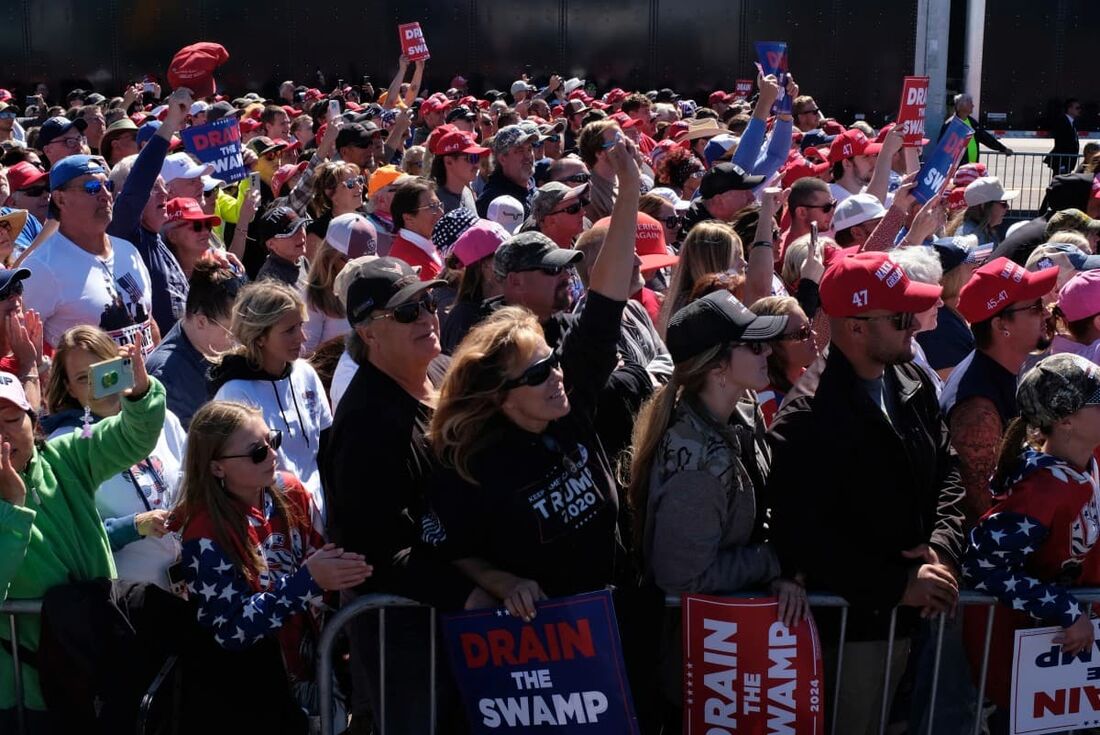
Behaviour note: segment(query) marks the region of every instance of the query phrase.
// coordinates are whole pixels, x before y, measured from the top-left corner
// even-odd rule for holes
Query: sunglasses
[[[109,193],[113,191],[113,182],[109,180],[101,181],[103,180],[94,179],[84,182],[80,188],[87,194],[93,196],[98,195],[101,191],[105,190]]]
[[[389,312],[371,317],[372,320],[391,318],[396,322],[402,324],[410,324],[416,322],[420,317],[423,309],[430,314],[436,314],[438,304],[434,296],[429,293],[417,301],[403,304],[393,308]]]
[[[1042,314],[1046,311],[1046,307],[1041,301],[1027,306],[1010,309],[1005,309],[1003,313],[1008,314],[1024,312],[1030,312],[1036,314]]]
[[[201,221],[194,221],[191,223],[192,231],[196,233],[205,232],[210,232],[213,228],[209,220],[203,220]]]
[[[813,205],[809,204],[803,205],[797,205],[799,206],[803,206],[807,208],[812,208],[821,209],[823,213],[828,213],[832,211],[838,204],[837,200],[833,200],[828,203],[823,205]]]
[[[476,153],[467,154],[467,160],[470,164],[475,165],[479,164],[481,159],[481,155]]]
[[[795,332],[782,335],[780,338],[781,341],[799,342],[806,342],[813,336],[814,332],[812,328],[808,325],[804,325]]]
[[[567,182],[579,184],[584,184],[589,182],[591,178],[591,174],[581,172],[583,173],[577,173],[562,180],[563,182]]]
[[[575,215],[581,211],[588,203],[588,202],[582,199],[562,209],[553,211],[546,216],[564,213],[570,215]]]
[[[561,141],[560,135],[554,134],[556,135],[551,135],[546,137],[540,144],[547,142],[553,143],[557,143]]]
[[[560,357],[557,352],[552,352],[549,356],[531,365],[517,378],[506,380],[502,386],[502,390],[509,390],[520,387],[527,386],[535,387],[544,384],[554,369],[559,365]]]
[[[911,328],[915,320],[915,313],[898,313],[890,315],[880,316],[864,317],[854,316],[849,318],[861,321],[887,321],[898,331],[906,331]]]
[[[731,348],[737,348],[742,347],[746,348],[754,355],[758,356],[763,353],[767,343],[763,342],[735,342],[731,343]]]
[[[24,286],[22,280],[11,280],[4,288],[0,289],[0,301],[5,301],[14,296],[21,296],[24,291]]]
[[[667,228],[672,229],[678,228],[682,223],[683,217],[679,215],[674,215],[662,218],[662,222]]]
[[[215,458],[220,460],[234,458],[249,458],[253,464],[260,464],[266,460],[270,451],[277,451],[281,445],[282,437],[282,432],[278,430],[273,430],[269,432],[266,441],[251,448],[246,454],[224,455]]]
[[[345,187],[350,190],[354,189],[354,188],[363,186],[366,180],[364,176],[360,175],[355,177],[350,178],[342,182]]]

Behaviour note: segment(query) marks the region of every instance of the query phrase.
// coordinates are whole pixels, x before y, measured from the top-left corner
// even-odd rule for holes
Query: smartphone
[[[328,108],[327,117],[330,121],[341,115],[341,107],[339,101],[336,99],[330,99],[328,103]]]
[[[816,251],[818,244],[818,224],[815,222],[810,222],[810,229],[811,247]]]
[[[364,75],[362,78],[362,86],[367,86],[371,84],[371,79],[370,75]]]
[[[337,89],[342,91],[344,88],[344,80],[342,79],[338,79],[337,82]]]
[[[259,172],[251,172],[249,175],[249,179],[250,189],[260,190],[261,178]]]
[[[134,375],[131,357],[120,357],[93,364],[89,367],[89,380],[91,387],[91,398],[96,399],[101,399],[108,396],[118,394],[134,386]]]

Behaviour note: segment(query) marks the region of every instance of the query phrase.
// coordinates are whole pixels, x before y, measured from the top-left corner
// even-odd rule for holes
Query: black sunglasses
[[[1035,314],[1042,314],[1046,311],[1046,307],[1041,301],[1036,303],[1021,307],[1006,309],[1001,313],[1010,314],[1022,312],[1031,312]]]
[[[26,196],[34,198],[39,197],[48,192],[48,187],[44,186],[36,186],[30,187],[20,190],[14,193],[20,193]]]
[[[265,442],[257,445],[244,454],[224,455],[215,458],[220,460],[234,458],[247,458],[251,460],[253,464],[260,464],[266,460],[270,451],[277,451],[281,445],[282,437],[282,432],[279,430],[271,430]]]
[[[814,208],[821,209],[823,213],[828,213],[832,211],[838,204],[837,200],[833,200],[828,203],[823,205],[813,205],[809,204],[803,205],[795,205],[798,206],[802,206],[808,208]]]
[[[543,385],[549,377],[551,373],[558,365],[561,359],[557,352],[552,352],[549,356],[529,366],[519,377],[506,380],[502,386],[502,390],[510,390],[518,387]]]
[[[581,172],[565,178],[561,181],[581,184],[588,183],[591,178],[591,174]]]
[[[434,296],[429,293],[417,301],[399,305],[388,312],[371,317],[372,320],[391,318],[396,322],[402,324],[409,324],[417,321],[421,315],[422,309],[431,314],[436,313],[438,304]]]
[[[674,229],[680,227],[683,220],[683,217],[679,215],[672,215],[667,217],[662,218],[662,221],[667,228]]]
[[[911,328],[915,319],[916,313],[906,312],[887,315],[866,317],[854,316],[849,318],[861,321],[888,321],[898,331],[905,331]]]
[[[585,200],[581,199],[576,202],[562,209],[553,211],[545,216],[564,213],[570,215],[574,215],[580,212],[589,202]]]
[[[525,269],[517,272],[531,272],[538,271],[549,276],[558,276],[565,270],[567,266],[538,266]]]
[[[193,232],[198,233],[212,230],[212,225],[209,220],[204,220],[200,221],[194,221],[191,223]]]

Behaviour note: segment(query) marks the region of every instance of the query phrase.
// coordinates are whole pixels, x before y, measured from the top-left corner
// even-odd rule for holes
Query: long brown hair
[[[674,313],[688,303],[691,290],[700,277],[708,273],[724,272],[730,269],[736,251],[741,250],[741,240],[730,225],[716,221],[705,221],[694,226],[687,234],[680,251],[680,260],[674,268],[656,326],[660,334],[664,337],[668,321]]]
[[[188,433],[179,501],[173,511],[173,520],[182,528],[203,511],[210,517],[216,541],[232,562],[251,583],[255,583],[265,563],[248,539],[248,518],[241,510],[240,503],[234,500],[210,470],[211,462],[222,454],[231,436],[249,420],[263,416],[259,410],[247,404],[229,401],[212,401],[203,405],[193,416]],[[277,488],[271,487],[271,493],[277,512],[283,516],[291,527],[301,525],[303,521],[297,511]]]
[[[346,313],[334,289],[335,278],[347,263],[347,257],[323,240],[309,267],[305,291],[305,302],[313,309],[333,318],[344,318]]]
[[[105,332],[97,327],[89,325],[77,325],[65,331],[60,337],[53,356],[53,368],[50,372],[46,387],[44,399],[48,413],[52,414],[65,410],[82,408],[78,400],[72,397],[69,392],[68,377],[65,364],[67,355],[75,350],[84,349],[102,361],[112,359],[118,355],[118,347]]]
[[[1012,470],[1016,467],[1020,456],[1028,441],[1031,427],[1021,415],[1012,419],[1007,426],[1000,445],[997,461],[990,483],[993,488],[1001,488]],[[1043,428],[1037,426],[1039,433],[1045,433]]]
[[[327,161],[316,167],[314,178],[313,193],[308,203],[307,208],[311,216],[316,219],[332,213],[333,205],[331,191],[347,179],[360,175],[360,168],[355,164],[342,161]]]
[[[501,407],[507,394],[503,387],[508,378],[530,359],[543,337],[542,329],[536,317],[527,309],[520,307],[504,307],[471,330],[454,353],[448,373],[439,393],[438,404],[431,421],[428,436],[431,446],[443,464],[454,469],[468,483],[477,484],[472,471],[473,461],[480,452],[497,441],[509,422]]]

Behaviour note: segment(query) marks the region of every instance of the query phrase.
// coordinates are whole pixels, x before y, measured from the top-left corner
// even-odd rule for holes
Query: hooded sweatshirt
[[[49,588],[71,581],[116,576],[107,534],[95,505],[95,493],[101,484],[151,454],[165,420],[165,388],[153,377],[146,395],[137,401],[122,400],[123,411],[94,425],[91,438],[81,439],[79,433],[69,433],[35,449],[21,476],[28,490],[23,506],[16,506],[0,498],[0,599],[40,599]],[[13,665],[6,650],[0,646],[0,710],[14,707]],[[16,616],[19,644],[35,652],[39,641],[40,624],[38,616]],[[26,705],[32,709],[44,710],[36,669],[23,662],[22,669]],[[0,629],[0,637],[11,640],[7,624]]]
[[[210,391],[215,399],[241,402],[258,407],[269,429],[282,431],[282,443],[277,455],[278,467],[295,475],[309,491],[323,520],[327,516],[317,462],[322,432],[332,425],[332,415],[325,388],[311,365],[300,359],[288,364],[281,375],[273,375],[251,366],[243,355],[227,355],[210,372]]]

